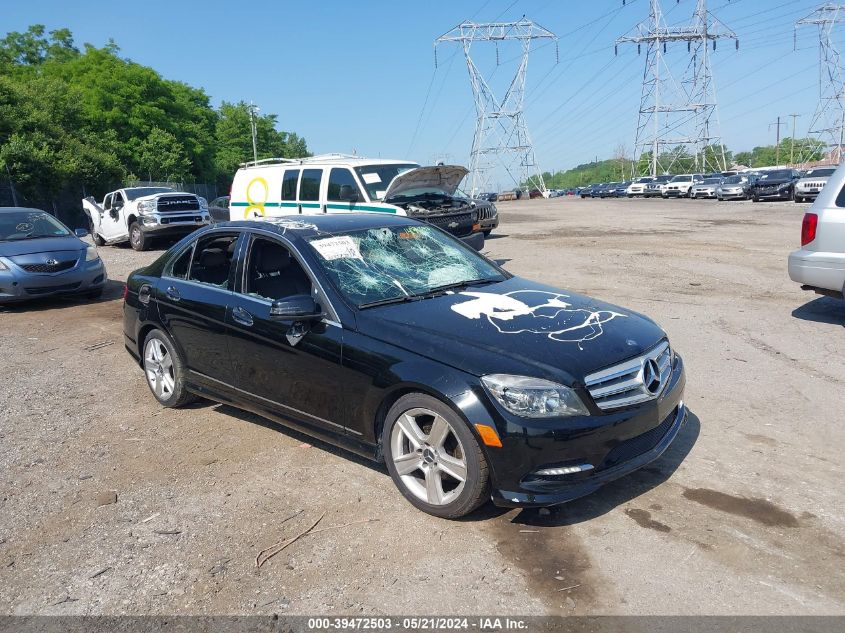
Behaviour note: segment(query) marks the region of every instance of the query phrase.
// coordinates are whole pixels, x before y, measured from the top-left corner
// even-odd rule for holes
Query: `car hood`
[[[538,377],[571,385],[583,382],[585,375],[642,354],[665,337],[664,331],[650,319],[635,312],[585,296],[514,277],[503,282],[469,287],[463,291],[414,302],[369,308],[358,313],[357,327],[361,333],[478,376],[493,373],[505,373]]]
[[[412,169],[396,176],[389,184],[383,199],[386,203],[392,197],[400,194],[411,189],[424,188],[438,188],[453,196],[460,183],[469,171],[461,166],[453,166],[439,165]]]
[[[74,236],[67,236],[63,237],[54,237],[25,240],[10,241],[6,242],[0,241],[0,256],[14,257],[15,256],[49,252],[82,250],[88,246],[85,242]]]

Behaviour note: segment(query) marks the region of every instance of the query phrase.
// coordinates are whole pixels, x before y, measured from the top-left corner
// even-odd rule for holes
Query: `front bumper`
[[[719,197],[723,199],[746,199],[748,194],[743,190],[729,191],[721,190],[717,192]]]
[[[845,253],[819,252],[800,249],[789,254],[788,261],[788,272],[791,280],[815,290],[831,291],[835,293],[842,293],[845,289]]]
[[[139,216],[139,222],[142,230],[145,234],[164,237],[170,235],[187,234],[212,223],[212,219],[207,210],[177,212],[165,214],[158,213],[146,214]]]
[[[684,197],[688,196],[688,190],[673,189],[669,190],[662,190],[662,195],[664,198],[673,197]]]
[[[494,422],[502,443],[502,448],[488,448],[486,452],[492,480],[492,500],[497,505],[507,507],[545,506],[564,503],[589,494],[608,482],[623,476],[658,458],[673,443],[688,415],[683,402],[685,375],[682,358],[676,354],[670,379],[662,394],[655,399],[634,407],[563,420],[531,420],[498,414]],[[590,465],[590,469],[566,475],[535,475],[541,468]],[[473,422],[481,417],[470,411],[465,411]]]
[[[711,189],[705,190],[693,190],[692,195],[696,198],[715,198],[716,194],[715,190]]]
[[[793,196],[793,190],[790,188],[767,192],[763,192],[752,190],[750,193],[751,197],[760,200],[791,200]]]
[[[795,196],[800,198],[815,199],[819,194],[822,188],[810,188],[804,189],[800,187],[796,187],[795,192]]]
[[[32,273],[25,271],[6,259],[2,262],[7,266],[7,270],[0,270],[0,304],[6,304],[53,296],[83,294],[103,288],[107,280],[107,274],[101,258],[91,262],[84,262],[84,254],[74,268],[56,273]]]
[[[469,246],[477,251],[481,251],[484,248],[485,242],[484,234],[480,231],[471,234],[471,235],[459,238],[463,242]]]

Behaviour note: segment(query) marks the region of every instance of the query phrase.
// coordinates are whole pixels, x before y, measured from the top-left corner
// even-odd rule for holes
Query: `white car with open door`
[[[89,218],[92,237],[97,245],[114,244],[129,241],[133,249],[141,251],[148,249],[153,239],[159,237],[182,237],[201,227],[211,223],[207,201],[203,198],[194,194],[177,191],[168,187],[128,187],[108,193],[100,204],[91,196],[82,201],[83,208]]]

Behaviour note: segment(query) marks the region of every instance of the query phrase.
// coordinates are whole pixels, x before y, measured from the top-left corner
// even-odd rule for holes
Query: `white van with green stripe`
[[[467,199],[453,196],[458,186],[468,172],[464,167],[442,165],[426,167],[407,161],[373,159],[337,154],[330,154],[299,159],[267,159],[243,164],[236,174],[232,185],[229,210],[231,220],[261,219],[286,215],[303,215],[324,213],[375,212],[409,216],[436,225],[479,249],[483,246],[484,240],[475,204]]]

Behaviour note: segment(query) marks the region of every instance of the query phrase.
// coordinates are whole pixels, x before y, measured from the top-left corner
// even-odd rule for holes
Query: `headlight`
[[[522,417],[533,418],[543,418],[585,415],[589,413],[581,400],[571,388],[542,379],[504,374],[494,374],[482,377],[482,383],[498,402],[509,411]]]
[[[204,209],[208,208],[208,202],[205,198],[198,196],[197,197],[199,202],[200,208]]]
[[[157,209],[157,204],[156,200],[150,200],[148,201],[143,201],[139,202],[138,206],[138,210],[140,214],[149,213],[154,213]]]
[[[0,271],[4,270],[8,270],[8,268],[0,259]]]
[[[86,252],[86,262],[90,262],[99,259],[98,251],[95,246],[88,246]]]

